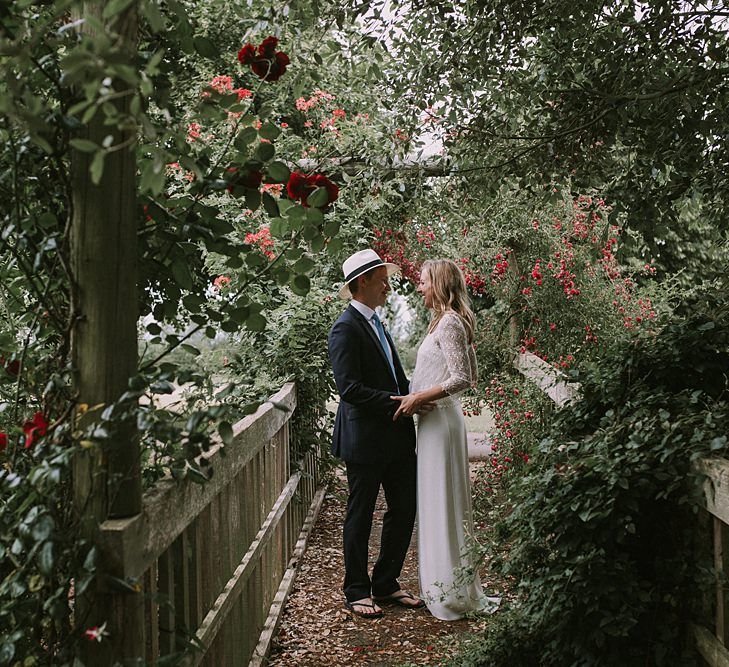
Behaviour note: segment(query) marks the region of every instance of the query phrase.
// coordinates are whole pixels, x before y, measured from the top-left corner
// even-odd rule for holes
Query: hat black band
[[[378,258],[359,267],[346,276],[344,282],[347,283],[371,269],[376,267],[386,265],[382,260]]]

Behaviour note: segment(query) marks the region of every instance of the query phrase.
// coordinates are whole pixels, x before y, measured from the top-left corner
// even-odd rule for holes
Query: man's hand
[[[429,402],[423,403],[417,411],[416,414],[423,415],[433,410],[436,406],[436,402],[432,401],[433,402]]]

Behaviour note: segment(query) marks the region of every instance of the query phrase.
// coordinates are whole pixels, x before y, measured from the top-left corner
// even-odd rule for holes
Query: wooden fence
[[[699,470],[707,476],[705,487],[706,507],[713,523],[713,545],[714,565],[717,575],[715,590],[714,621],[713,631],[703,625],[693,625],[693,633],[699,653],[710,667],[729,667],[729,592],[727,588],[727,577],[729,577],[729,460],[717,458],[699,461]]]
[[[219,445],[206,454],[213,474],[208,484],[163,480],[144,495],[142,512],[131,518],[105,521],[101,528],[106,572],[131,591],[110,594],[111,607],[128,608],[129,595],[136,595],[144,606],[143,642],[138,628],[129,628],[128,641],[138,645],[124,646],[123,657],[154,666],[165,655],[173,664],[221,666],[258,665],[265,661],[285,599],[289,592],[309,533],[321,505],[324,489],[317,489],[317,454],[311,451],[293,474],[290,453],[290,420],[296,405],[295,385],[287,384],[254,414],[234,425],[234,442],[223,449]],[[191,651],[190,639],[200,647]]]
[[[713,631],[704,625],[694,624],[692,629],[697,649],[702,658],[709,667],[729,667],[729,460],[715,458],[701,460],[698,464],[699,471],[706,475],[704,489],[707,509],[713,525],[713,558],[716,575],[714,610]],[[536,383],[560,408],[579,395],[579,384],[567,382],[564,374],[529,352],[516,355],[514,365],[526,377]]]

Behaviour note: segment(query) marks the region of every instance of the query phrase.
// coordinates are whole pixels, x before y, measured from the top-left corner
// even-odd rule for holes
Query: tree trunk
[[[96,185],[91,181],[90,168],[94,154],[75,151],[72,156],[73,212],[71,239],[71,263],[73,276],[72,305],[74,317],[72,350],[79,404],[101,408],[79,411],[79,425],[87,426],[97,420],[104,406],[116,402],[128,388],[128,380],[137,373],[137,261],[135,128],[104,125],[104,115],[99,109],[81,136],[100,146],[107,135],[114,137],[110,147],[125,146],[107,153],[100,182]],[[94,541],[100,523],[108,518],[130,516],[141,510],[141,482],[139,445],[133,420],[116,428],[110,440],[90,447],[77,457],[74,466],[74,501],[80,517],[83,536]],[[110,637],[101,642],[89,642],[85,664],[102,665],[137,657],[138,650],[143,650],[143,594],[112,594],[103,575],[104,565],[102,555],[97,586],[87,595],[77,597],[75,610],[78,631],[105,623]],[[109,29],[119,35],[117,43],[119,54],[130,64],[134,62],[137,26],[136,14],[133,8],[113,18]],[[94,16],[100,20],[105,3],[81,5],[82,17]],[[118,97],[114,104],[122,112],[128,111],[130,95]],[[129,89],[129,83],[114,81],[115,91]],[[94,35],[86,32],[83,39],[94,40]]]

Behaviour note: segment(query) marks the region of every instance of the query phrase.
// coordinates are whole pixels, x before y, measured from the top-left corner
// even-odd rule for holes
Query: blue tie
[[[377,314],[375,312],[371,319],[377,330],[380,342],[388,360],[393,376],[397,383],[397,376],[394,367],[391,349],[386,339],[383,326]]]

